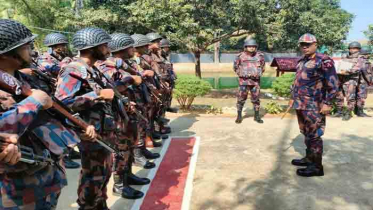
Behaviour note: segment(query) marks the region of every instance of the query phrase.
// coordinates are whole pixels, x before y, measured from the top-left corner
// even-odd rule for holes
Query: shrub
[[[203,80],[198,78],[199,77],[182,75],[178,77],[174,91],[174,95],[181,107],[181,109],[189,109],[193,102],[195,98],[196,97],[205,95],[210,92],[212,88],[209,82]]]
[[[270,101],[270,102],[266,104],[265,109],[267,113],[272,114],[278,114],[282,112],[283,110],[281,106],[277,103],[274,101]]]
[[[290,97],[291,93],[291,86],[293,83],[295,78],[295,74],[293,74],[287,73],[289,74],[285,74],[280,77],[279,77],[273,82],[272,87],[277,95],[283,97]]]

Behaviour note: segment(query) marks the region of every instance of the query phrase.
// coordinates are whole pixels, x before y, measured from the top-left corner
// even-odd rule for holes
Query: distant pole
[[[220,42],[216,42],[214,45],[214,63],[220,63]],[[217,37],[217,33],[215,32],[214,36],[215,38]]]

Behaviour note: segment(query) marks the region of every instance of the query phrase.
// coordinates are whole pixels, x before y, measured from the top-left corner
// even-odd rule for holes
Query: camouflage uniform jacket
[[[331,105],[332,101],[335,97],[338,91],[339,83],[334,64],[333,60],[329,57],[323,54],[316,53],[313,57],[304,57],[299,60],[297,67],[296,77],[293,84],[292,89],[292,98],[294,101],[293,108],[299,110],[320,110],[323,103],[324,104]]]
[[[86,64],[80,57],[75,57],[72,62],[63,68],[61,70],[58,78],[55,96],[74,111],[79,113],[80,117],[89,124],[94,126],[97,133],[101,134],[105,139],[115,141],[115,136],[114,134],[117,128],[114,117],[112,102],[108,102],[101,100],[99,96],[100,90],[105,88],[107,81],[102,76],[99,70],[95,66],[91,67]],[[83,148],[98,149],[103,148],[97,143],[82,141]],[[101,80],[102,85],[97,83]]]
[[[265,63],[264,54],[260,52],[257,52],[252,56],[245,52],[241,52],[241,53],[237,55],[234,64],[233,68],[239,78],[239,84],[242,85],[253,85],[251,81],[252,80],[259,80],[261,76],[265,70]]]
[[[152,67],[162,80],[170,82],[170,63],[161,56],[156,53],[153,53],[153,51],[150,55],[153,61],[152,63]]]
[[[22,98],[2,90],[0,90],[0,132],[12,134],[16,134],[21,137],[19,139],[19,144],[33,149],[33,152],[38,155],[43,155],[43,151],[46,149],[51,153],[51,157],[56,161],[57,166],[43,165],[32,165],[20,162],[13,166],[5,164],[0,164],[0,176],[1,206],[13,206],[14,203],[4,203],[13,200],[18,206],[31,203],[54,192],[59,192],[67,183],[64,168],[60,165],[62,157],[67,148],[77,144],[80,140],[74,131],[68,129],[44,110],[42,110],[42,105],[32,97]],[[30,88],[38,89],[33,78],[16,70],[14,77],[0,70],[3,74],[2,78],[7,77],[7,81],[12,81]]]
[[[73,60],[69,57],[62,58],[61,56],[53,55],[47,52],[42,55],[38,57],[37,62],[39,66],[40,66],[42,70],[50,74],[55,78],[57,78],[58,75],[61,68],[62,68],[68,64]]]

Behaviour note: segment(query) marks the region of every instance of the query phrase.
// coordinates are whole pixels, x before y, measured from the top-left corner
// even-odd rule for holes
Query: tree
[[[373,24],[372,24],[368,26],[368,30],[364,32],[367,38],[369,39],[370,45],[373,45]]]
[[[200,58],[200,54],[206,50],[209,46],[217,42],[238,36],[247,35],[254,35],[264,49],[271,51],[276,50],[295,49],[297,45],[297,41],[300,36],[306,32],[315,34],[318,38],[320,45],[326,45],[334,48],[341,45],[347,34],[352,22],[353,15],[340,8],[340,0],[316,0],[312,1],[292,0],[194,0],[187,1],[183,0],[160,0],[156,1],[152,0],[142,0],[140,1],[135,1],[127,6],[122,6],[133,13],[127,20],[165,35],[178,45],[183,46],[194,53],[196,62],[196,75],[201,77]],[[218,37],[213,35],[218,33]]]

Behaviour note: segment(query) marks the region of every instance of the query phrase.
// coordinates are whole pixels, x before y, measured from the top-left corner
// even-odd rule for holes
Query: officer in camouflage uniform
[[[149,133],[154,134],[155,132],[154,122],[156,117],[155,114],[158,109],[162,103],[162,96],[159,81],[155,79],[156,73],[152,67],[156,65],[153,60],[148,54],[149,49],[148,48],[150,41],[145,35],[137,34],[130,36],[134,39],[135,56],[134,58],[141,73],[143,78],[144,84],[146,84],[148,91],[151,94],[150,101],[147,101],[146,111],[147,117],[149,120],[148,125]],[[158,147],[162,146],[162,143],[153,139],[153,135],[147,136],[146,144],[151,146],[151,143],[154,147]]]
[[[0,19],[0,78],[10,86],[18,85],[22,85],[33,90],[31,95],[27,97],[22,97],[19,95],[14,95],[6,90],[0,89],[0,132],[16,135],[1,141],[6,143],[0,152],[0,210],[28,209],[47,210],[56,208],[58,199],[62,188],[67,185],[66,175],[62,162],[62,158],[67,147],[77,144],[80,140],[76,133],[71,130],[66,128],[61,122],[53,118],[50,111],[46,112],[52,105],[52,99],[44,91],[38,90],[38,81],[18,70],[29,66],[32,63],[30,42],[34,40],[36,36],[32,35],[31,31],[21,24],[12,20]],[[49,154],[54,163],[53,165],[43,163],[34,165],[18,161],[20,157],[19,146],[31,148],[36,155],[47,157],[46,154]],[[92,125],[87,132],[86,140],[90,140],[94,138],[95,133]]]
[[[372,66],[370,62],[368,57],[369,55],[369,51],[363,48],[360,52],[360,56],[364,59],[365,63],[365,68],[361,71],[360,75],[359,82],[357,89],[357,101],[355,109],[355,114],[360,117],[372,117],[363,112],[365,111],[364,110],[365,102],[368,96],[368,86],[373,85],[372,76],[373,78],[372,71]]]
[[[73,61],[61,69],[58,79],[55,96],[61,100],[68,106],[79,114],[82,119],[95,126],[96,131],[102,136],[103,140],[115,144],[117,140],[115,133],[117,126],[113,109],[113,105],[114,93],[112,89],[106,87],[106,82],[94,64],[98,60],[104,60],[111,54],[107,44],[111,41],[111,37],[103,30],[98,28],[86,28],[77,32],[73,37],[73,46],[79,51],[80,55],[74,58]],[[78,191],[78,198],[77,202],[81,209],[108,209],[106,204],[107,194],[107,185],[111,176],[112,161],[112,157],[110,152],[96,142],[82,142],[79,146],[82,168],[80,173],[80,177]]]
[[[136,145],[140,130],[139,128],[142,124],[137,122],[140,121],[135,113],[129,112],[130,121],[126,129],[122,129],[122,133],[119,140],[122,148],[123,146],[123,153],[127,155],[123,158],[115,155],[114,164],[114,183],[113,192],[120,194],[125,198],[132,199],[137,199],[142,197],[143,193],[132,188],[128,185],[145,185],[150,183],[150,180],[146,178],[139,178],[132,173],[133,151],[135,149],[139,150],[140,148],[133,147]],[[128,96],[133,100],[132,93],[129,86],[136,86],[142,83],[141,77],[136,75],[133,76],[125,70],[129,68],[128,63],[124,62],[128,55],[128,48],[132,47],[134,42],[130,36],[126,34],[117,33],[111,35],[112,41],[108,44],[113,56],[108,58],[107,60],[101,63],[96,62],[99,68],[107,77],[114,81],[121,93]],[[152,155],[154,154],[149,151]],[[137,105],[133,102],[134,105]]]
[[[158,81],[160,88],[159,88],[162,94],[161,100],[163,104],[157,104],[154,115],[155,115],[155,120],[154,122],[156,126],[158,131],[155,135],[159,135],[164,134],[171,133],[171,128],[168,126],[166,126],[168,119],[164,118],[167,107],[167,102],[169,99],[171,93],[170,89],[170,85],[169,81],[171,80],[170,73],[164,60],[159,53],[160,49],[160,42],[162,38],[159,34],[155,33],[149,33],[145,36],[147,36],[150,42],[149,47],[149,54],[153,62],[151,64],[152,68],[155,72],[155,79]],[[168,138],[167,134],[162,136],[158,136],[164,139]]]
[[[58,78],[57,77],[61,68],[71,62],[73,60],[67,55],[69,55],[68,46],[68,42],[69,44],[67,37],[62,34],[57,33],[53,33],[47,35],[44,40],[44,45],[48,47],[48,51],[40,56],[38,57],[37,61],[38,65],[42,67],[44,71],[45,71],[49,74],[54,78]]]
[[[253,39],[245,39],[244,45],[245,51],[239,54],[236,58],[234,62],[234,70],[239,78],[239,88],[237,104],[238,115],[236,121],[238,124],[242,122],[242,111],[246,100],[248,95],[249,90],[251,94],[251,101],[254,106],[254,111],[255,113],[254,120],[259,123],[264,123],[259,114],[260,106],[260,79],[265,70],[265,62],[263,53],[257,51],[258,46],[257,42]]]
[[[167,109],[165,110],[172,113],[176,113],[178,112],[177,109],[171,107],[172,97],[172,92],[175,87],[175,84],[177,77],[173,67],[173,65],[169,59],[171,51],[170,50],[170,44],[169,40],[165,39],[163,39],[160,41],[160,45],[161,51],[160,49],[160,54],[163,59],[170,76],[169,79],[168,83],[170,84],[170,92],[169,97],[166,103]]]
[[[296,110],[300,131],[305,137],[306,153],[306,157],[292,160],[292,164],[298,166],[307,166],[297,170],[297,175],[306,177],[319,176],[324,176],[322,161],[323,145],[322,137],[325,129],[325,115],[329,113],[331,109],[332,102],[338,90],[338,79],[333,60],[329,57],[323,54],[316,53],[317,47],[317,41],[315,36],[311,34],[306,34],[300,37],[299,42],[300,48],[304,55],[298,62],[296,76],[292,89],[292,99],[288,105]]]

